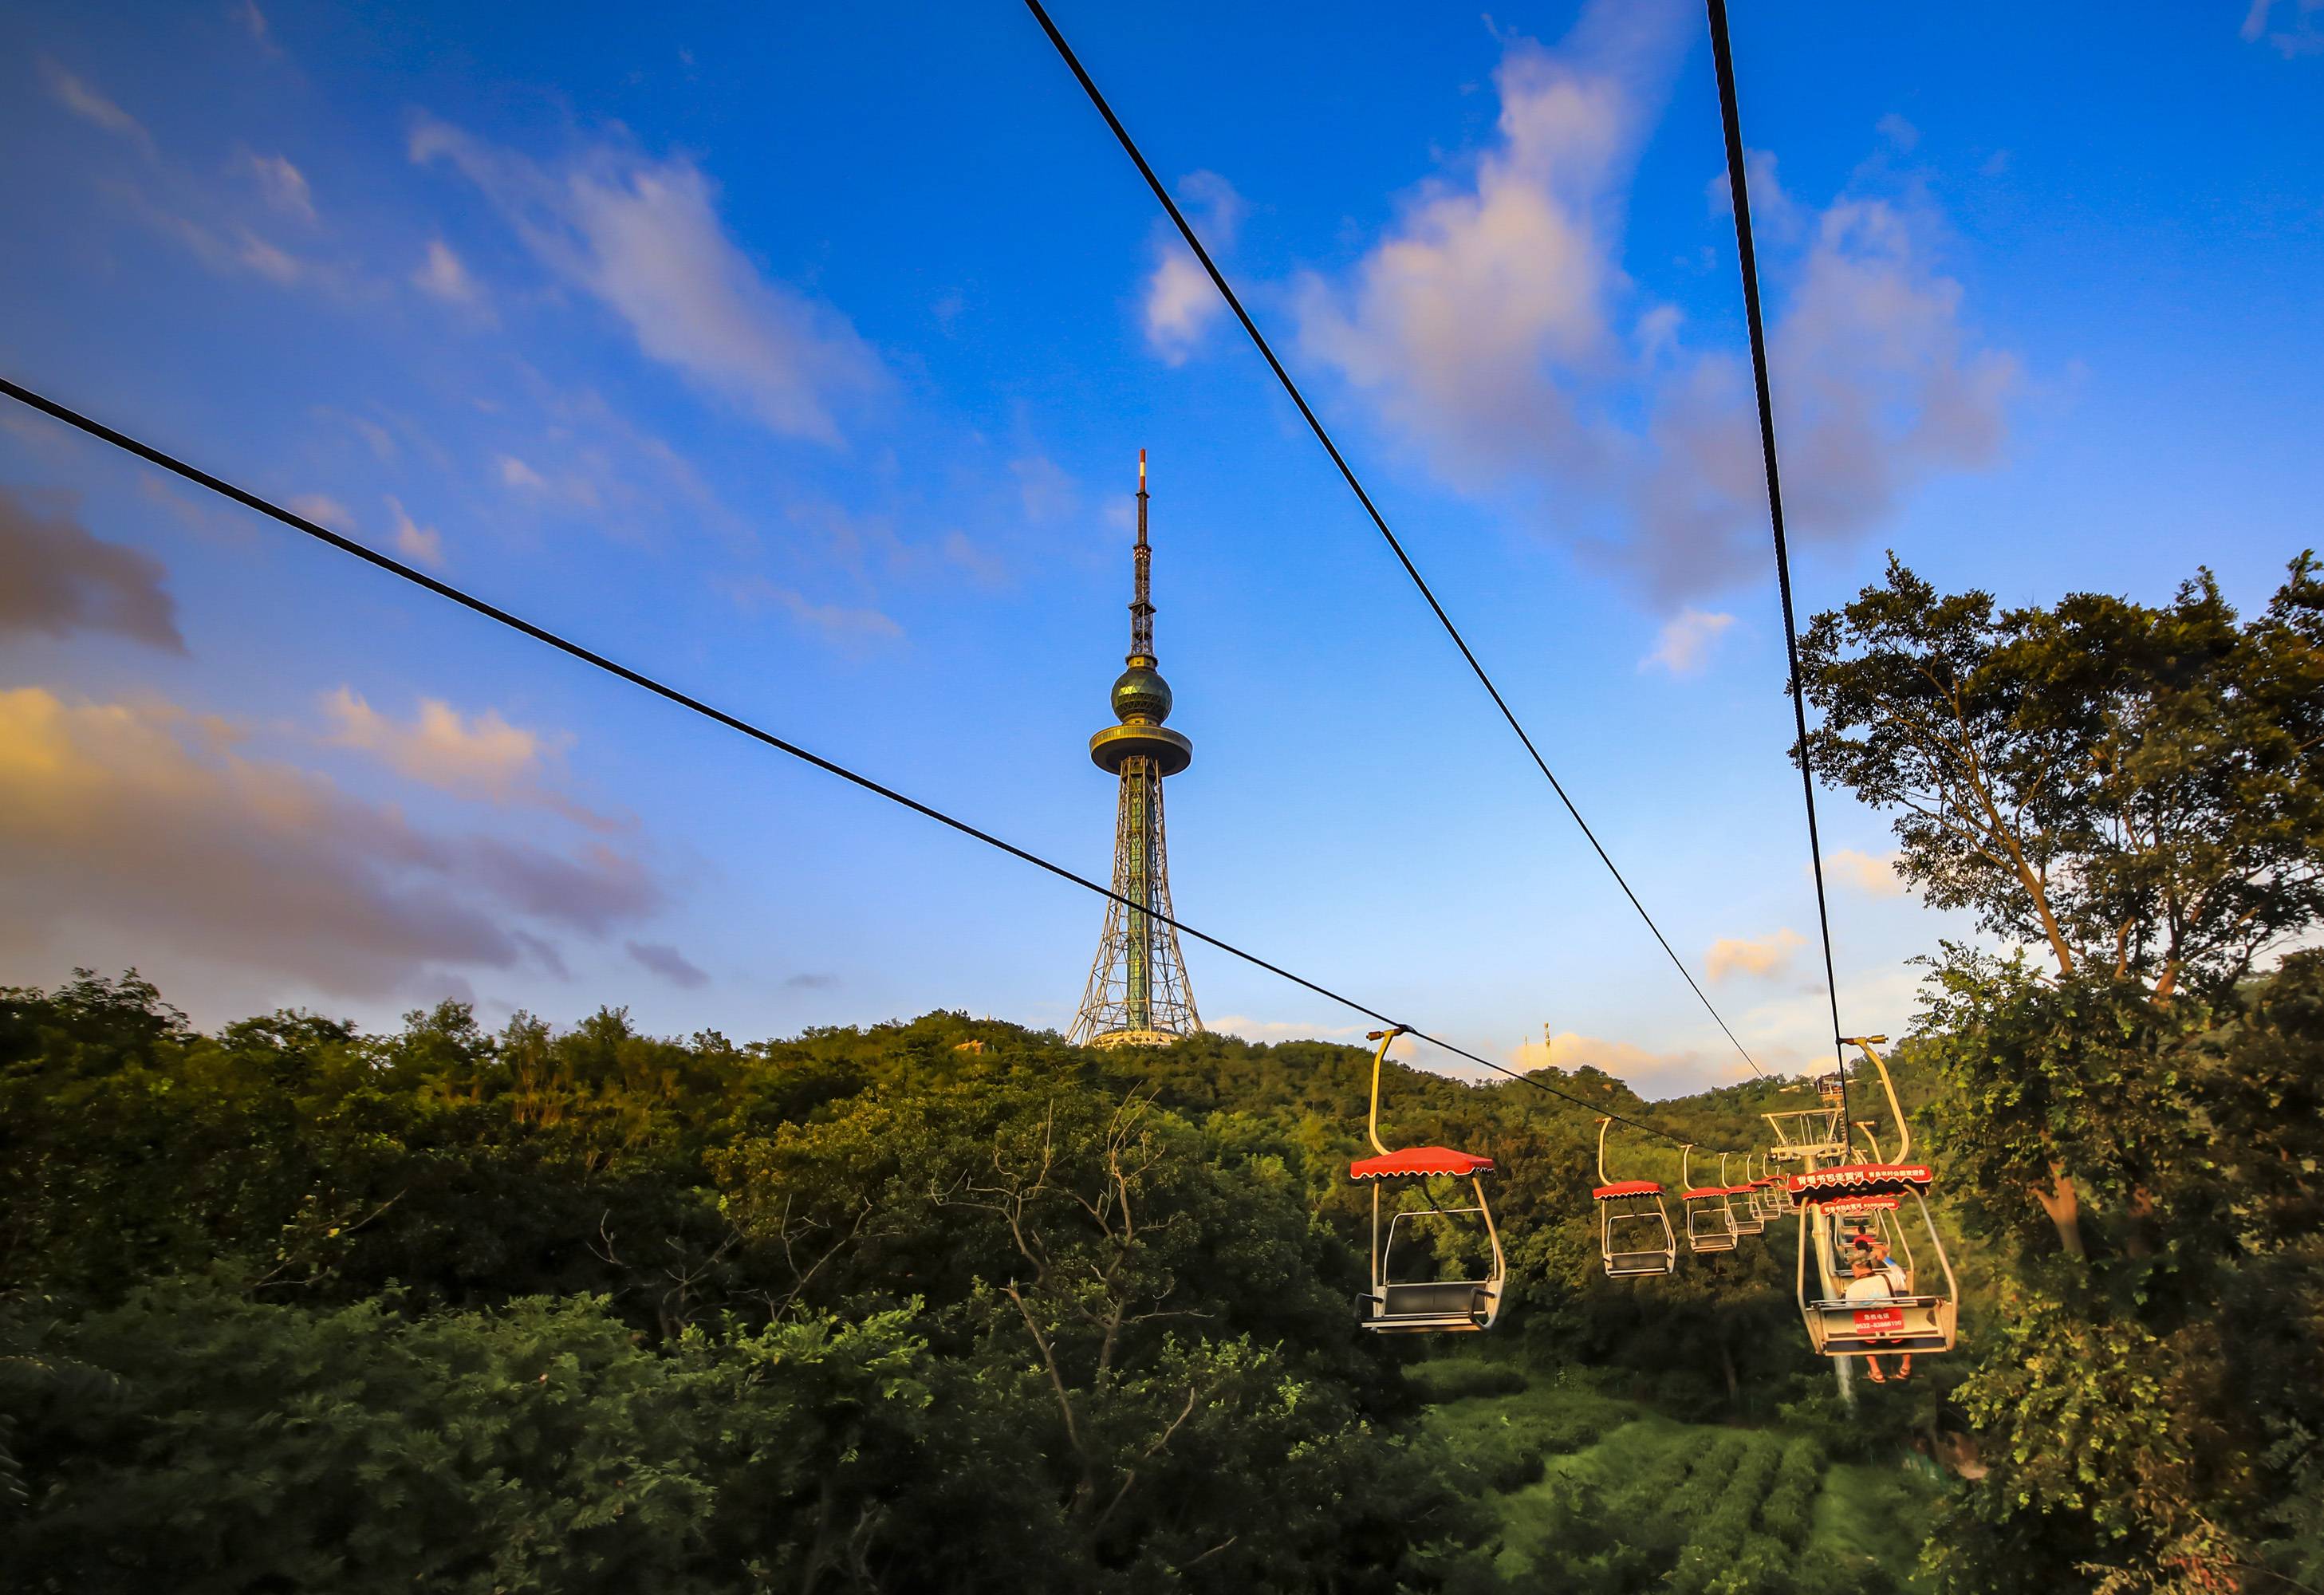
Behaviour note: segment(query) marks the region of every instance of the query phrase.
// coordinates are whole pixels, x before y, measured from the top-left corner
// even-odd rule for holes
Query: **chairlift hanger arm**
[[[1897,1148],[1891,1161],[1901,1164],[1908,1158],[1912,1141],[1911,1129],[1895,1089],[1892,1077],[1884,1059],[1875,1047],[1887,1044],[1886,1036],[1868,1036],[1858,1037],[1843,1037],[1844,1044],[1857,1046],[1872,1062],[1880,1079],[1900,1138]],[[1874,1157],[1880,1157],[1876,1144]]]
[[[1379,1090],[1384,1059],[1394,1040],[1406,1032],[1406,1026],[1393,1025],[1387,1029],[1367,1033],[1366,1038],[1379,1041],[1371,1073],[1368,1136],[1376,1153],[1384,1157],[1388,1153],[1379,1134]]]

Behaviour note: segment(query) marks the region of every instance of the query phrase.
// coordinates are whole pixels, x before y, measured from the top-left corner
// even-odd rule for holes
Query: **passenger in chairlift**
[[[1892,1299],[1893,1294],[1889,1275],[1875,1264],[1867,1249],[1859,1249],[1851,1266],[1851,1280],[1843,1292],[1843,1301],[1868,1304]],[[1877,1355],[1866,1353],[1867,1375],[1873,1383],[1886,1383],[1888,1379]],[[1896,1378],[1900,1380],[1909,1378],[1913,1357],[1910,1351],[1900,1354]]]

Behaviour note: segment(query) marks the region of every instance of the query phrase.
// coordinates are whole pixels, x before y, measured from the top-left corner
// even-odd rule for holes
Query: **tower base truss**
[[[1168,885],[1162,772],[1155,757],[1133,756],[1121,761],[1112,891],[1144,909],[1110,901],[1105,925],[1069,1040],[1095,1046],[1165,1046],[1204,1029],[1185,973],[1176,930],[1164,920],[1175,917]]]

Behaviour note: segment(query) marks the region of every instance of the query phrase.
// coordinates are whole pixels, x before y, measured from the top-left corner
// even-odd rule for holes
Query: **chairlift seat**
[[[1381,1333],[1448,1332],[1478,1332],[1489,1327],[1497,1315],[1501,1288],[1496,1281],[1441,1281],[1379,1284],[1371,1292],[1357,1297],[1361,1327]]]
[[[1956,1332],[1956,1305],[1945,1296],[1914,1295],[1855,1300],[1824,1299],[1806,1303],[1804,1315],[1814,1351],[1826,1355],[1944,1351],[1952,1348]]]
[[[1688,1187],[1682,1192],[1688,1249],[1698,1254],[1721,1252],[1737,1249],[1738,1234],[1727,1200],[1728,1186]]]
[[[1495,1323],[1506,1285],[1506,1258],[1480,1177],[1496,1167],[1493,1158],[1434,1145],[1391,1150],[1380,1139],[1379,1125],[1381,1070],[1388,1050],[1403,1028],[1393,1026],[1370,1037],[1379,1043],[1372,1062],[1367,1133],[1376,1155],[1351,1162],[1351,1179],[1371,1185],[1371,1259],[1370,1289],[1357,1297],[1359,1326],[1374,1333],[1480,1332]],[[1390,1277],[1398,1231],[1431,1218],[1471,1222],[1480,1228],[1490,1249],[1487,1277],[1480,1280],[1393,1281]],[[1383,1193],[1392,1181],[1419,1181],[1423,1207],[1396,1212],[1383,1229]],[[1426,1182],[1437,1178],[1468,1181],[1474,1206],[1448,1205],[1430,1193]]]
[[[1814,1351],[1827,1356],[1941,1352],[1953,1349],[1957,1334],[1960,1287],[1928,1204],[1934,1174],[1926,1165],[1901,1161],[1910,1148],[1910,1129],[1886,1067],[1867,1037],[1855,1041],[1877,1070],[1900,1135],[1896,1161],[1840,1163],[1818,1168],[1813,1159],[1784,1180],[1782,1191],[1801,1211],[1796,1284],[1799,1307]],[[1903,1214],[1906,1197],[1914,1215],[1911,1228],[1924,1234],[1945,1287],[1941,1294],[1904,1293],[1846,1300],[1840,1249],[1855,1232],[1895,1241],[1907,1281],[1914,1276]]]
[[[1604,1137],[1611,1120],[1601,1118],[1600,1124],[1599,1183],[1591,1192],[1599,1207],[1602,1263],[1609,1277],[1665,1277],[1674,1270],[1678,1253],[1677,1240],[1665,1208],[1662,1183],[1648,1179],[1613,1181],[1605,1178]]]

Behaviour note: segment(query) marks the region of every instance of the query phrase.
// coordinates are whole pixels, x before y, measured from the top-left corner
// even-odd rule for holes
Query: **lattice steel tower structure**
[[[1192,757],[1190,739],[1164,726],[1173,704],[1171,690],[1157,670],[1153,638],[1146,455],[1140,449],[1130,652],[1111,690],[1111,705],[1119,723],[1093,734],[1088,748],[1097,766],[1118,778],[1117,832],[1111,890],[1121,901],[1110,902],[1103,931],[1069,1040],[1099,1046],[1162,1046],[1203,1030],[1175,930],[1167,874],[1163,788],[1165,779],[1186,769]]]

